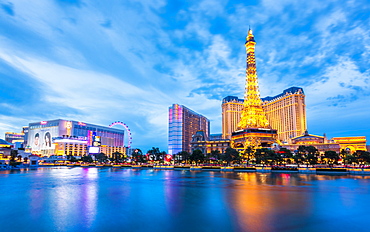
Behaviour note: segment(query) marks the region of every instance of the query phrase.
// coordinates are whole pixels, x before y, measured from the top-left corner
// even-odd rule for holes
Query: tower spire
[[[238,125],[238,129],[255,128],[269,128],[269,124],[264,111],[262,107],[262,101],[260,97],[258,82],[257,72],[256,68],[255,51],[255,44],[256,44],[252,30],[249,27],[248,33],[245,44],[247,56],[246,61],[246,79],[244,99],[244,104],[242,112],[240,121]]]

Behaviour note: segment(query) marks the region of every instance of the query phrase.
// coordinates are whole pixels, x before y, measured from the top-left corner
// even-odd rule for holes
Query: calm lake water
[[[162,170],[142,170],[130,169],[62,167],[63,168],[42,168],[31,170],[0,171],[0,231],[370,231],[370,176],[328,175],[272,173],[223,172]]]

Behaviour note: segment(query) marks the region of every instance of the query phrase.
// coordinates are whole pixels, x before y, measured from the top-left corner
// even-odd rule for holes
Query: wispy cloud
[[[368,5],[365,0],[355,1],[324,1],[317,0],[301,2],[291,0],[275,1],[269,0],[248,2],[204,0],[199,2],[180,1],[176,3],[164,0],[148,1],[112,1],[108,4],[103,2],[70,0],[50,1],[45,0],[24,3],[18,1],[0,3],[0,78],[10,78],[11,85],[27,86],[18,94],[30,96],[29,102],[19,101],[8,93],[0,102],[1,106],[9,110],[0,114],[8,123],[1,125],[0,132],[23,126],[28,122],[58,118],[69,118],[103,125],[118,120],[124,121],[131,126],[134,134],[134,145],[145,147],[158,146],[165,150],[167,145],[168,107],[174,103],[182,104],[210,118],[212,122],[212,132],[217,133],[221,131],[221,99],[228,95],[243,96],[245,76],[245,54],[244,41],[249,24],[254,31],[257,43],[256,54],[261,96],[274,95],[291,86],[302,86],[306,93],[309,128],[329,133],[330,129],[342,133],[328,123],[324,124],[318,119],[332,116],[347,109],[346,113],[335,119],[348,121],[352,117],[357,117],[359,122],[364,121],[370,109],[355,110],[369,99],[369,66],[370,50]],[[359,123],[351,127],[355,130],[363,126]],[[322,111],[326,106],[331,112]]]

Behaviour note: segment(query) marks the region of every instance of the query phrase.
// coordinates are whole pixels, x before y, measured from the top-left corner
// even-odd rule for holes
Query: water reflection
[[[369,206],[370,176],[320,175],[289,173],[250,173],[194,171],[154,170],[100,168],[42,168],[35,170],[0,171],[0,204],[5,210],[0,211],[1,231],[165,231],[311,231],[332,230],[363,231]],[[352,223],[337,224],[344,218]]]
[[[239,173],[236,175],[227,175],[224,177],[243,181],[243,184],[236,184],[230,193],[228,200],[232,205],[236,213],[240,230],[246,231],[314,231],[320,227],[320,224],[314,226],[313,221],[322,222],[326,227],[328,215],[336,215],[340,212],[345,216],[347,212],[353,211],[353,207],[360,204],[355,192],[364,194],[368,194],[369,186],[356,187],[356,191],[350,189],[354,187],[354,180],[369,180],[369,177],[361,176],[352,178],[352,177],[340,175],[336,176],[326,175],[295,174],[255,173]],[[341,229],[341,227],[337,225],[336,220],[340,220],[339,216],[331,216],[330,227]],[[361,216],[361,213],[355,212],[356,215]]]

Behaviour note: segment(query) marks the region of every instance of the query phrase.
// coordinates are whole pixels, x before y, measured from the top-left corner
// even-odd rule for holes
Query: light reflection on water
[[[2,209],[0,213],[0,231],[178,231],[359,231],[367,231],[367,217],[370,204],[370,176],[325,175],[274,173],[252,173],[193,171],[154,170],[100,168],[41,168],[33,170],[0,171],[0,204]]]

